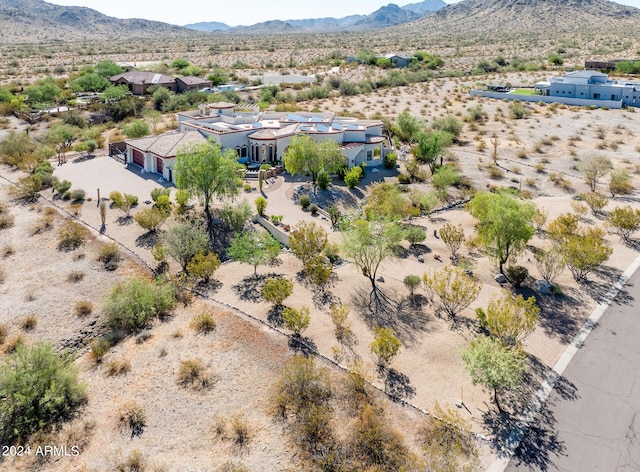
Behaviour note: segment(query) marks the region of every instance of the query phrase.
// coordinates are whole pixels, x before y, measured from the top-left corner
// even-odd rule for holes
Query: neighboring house
[[[562,77],[551,77],[549,81],[536,84],[536,89],[540,90],[542,96],[574,98],[596,101],[601,100],[619,102],[623,105],[640,107],[640,82],[634,82],[623,80],[609,80],[608,75],[601,72],[584,70],[569,73]]]
[[[383,57],[390,60],[393,66],[394,67],[402,68],[407,67],[408,67],[411,61],[411,58],[404,56],[393,54],[388,54],[384,56],[381,57]]]
[[[491,90],[472,90],[471,95],[491,98],[551,103],[555,102],[569,105],[620,108],[624,106],[640,107],[640,83],[626,80],[610,80],[607,74],[595,71],[582,70],[569,73],[562,77],[551,77],[546,81],[536,83],[534,88],[535,92],[533,95],[524,95],[513,93],[502,93]]]
[[[173,170],[176,155],[181,148],[195,144],[206,143],[206,138],[199,132],[192,131],[190,132],[171,132],[160,135],[128,140],[126,142],[125,161],[140,166],[145,172],[158,173],[165,179],[175,183],[175,177]]]
[[[260,112],[257,107],[221,102],[201,106],[196,110],[178,113],[178,131],[158,136],[126,141],[126,161],[143,167],[146,172],[159,172],[165,179],[175,182],[175,176],[172,171],[175,154],[181,146],[213,139],[224,149],[235,149],[241,162],[256,166],[263,163],[280,164],[286,151],[294,136],[307,134],[317,141],[332,140],[339,144],[349,166],[364,164],[371,167],[382,166],[384,154],[389,151],[390,143],[383,133],[383,123],[378,120],[361,120],[349,117],[340,117],[328,112],[316,113],[298,112],[294,113],[278,112]]]
[[[110,77],[110,82],[115,85],[125,85],[133,95],[145,95],[151,86],[163,87],[175,92],[177,88],[176,78],[162,74],[157,74],[152,72],[140,71],[130,71]]]
[[[196,91],[205,88],[212,88],[212,81],[207,80],[199,77],[189,76],[184,77],[178,77],[175,79],[177,86],[177,91],[181,93],[187,91]]]

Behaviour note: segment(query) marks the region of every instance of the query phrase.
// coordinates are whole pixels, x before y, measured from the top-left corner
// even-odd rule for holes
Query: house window
[[[594,94],[593,98],[597,100],[598,99],[600,99],[600,94],[598,93],[594,93]]]
[[[373,152],[370,150],[368,150],[367,153],[367,161],[372,161],[373,159]]]

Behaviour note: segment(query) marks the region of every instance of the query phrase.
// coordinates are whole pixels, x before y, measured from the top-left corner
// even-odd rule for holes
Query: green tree
[[[103,96],[105,100],[110,101],[117,101],[122,99],[126,97],[128,90],[125,86],[120,85],[118,86],[110,86],[106,88],[103,92],[102,96]]]
[[[227,253],[233,260],[254,266],[254,275],[257,275],[257,266],[270,264],[277,258],[281,250],[280,243],[276,240],[268,233],[264,231],[247,231],[236,236],[228,249]]]
[[[502,411],[498,396],[499,392],[516,388],[521,384],[524,372],[527,371],[524,352],[516,348],[510,348],[497,339],[489,337],[480,337],[472,341],[471,346],[462,352],[462,358],[466,368],[470,374],[473,384],[480,384],[493,391],[493,397],[498,409]]]
[[[271,278],[264,283],[261,291],[264,299],[269,302],[273,303],[277,306],[281,306],[285,299],[289,297],[292,294],[294,286],[292,281],[288,279],[278,277],[276,278]]]
[[[613,167],[610,159],[605,155],[594,153],[596,154],[590,154],[584,157],[580,162],[579,167],[584,176],[586,183],[588,183],[592,192],[595,192],[600,179],[610,172]]]
[[[289,248],[294,255],[301,260],[306,269],[307,265],[314,259],[321,255],[328,243],[328,235],[326,231],[314,222],[301,221],[293,227],[289,237]]]
[[[80,76],[73,80],[70,85],[72,90],[75,92],[103,92],[111,83],[104,77],[95,73],[88,73]]]
[[[190,275],[196,279],[201,280],[207,284],[211,278],[220,266],[221,262],[217,255],[214,253],[208,251],[206,252],[199,252],[192,257],[187,264],[186,269],[189,275]]]
[[[18,345],[14,353],[3,358],[0,367],[0,438],[4,445],[10,445],[19,439],[24,440],[33,433],[42,432],[48,433],[57,423],[72,418],[77,409],[86,402],[86,385],[80,382],[78,368],[74,363],[75,357],[69,352],[57,352],[51,344],[39,343],[32,346]]]
[[[493,298],[489,301],[486,312],[480,308],[476,310],[481,326],[487,330],[494,337],[498,339],[503,343],[509,346],[520,346],[523,340],[532,333],[536,325],[540,311],[533,296],[526,299],[521,295],[515,296],[509,293],[505,293],[501,298]]]
[[[183,58],[175,58],[170,65],[173,68],[180,70],[190,66],[190,62],[187,60]]]
[[[154,134],[158,132],[158,125],[163,122],[163,117],[162,113],[154,109],[149,108],[144,111],[142,116],[147,123],[151,130]]]
[[[310,311],[308,307],[303,307],[298,310],[293,308],[288,307],[283,310],[282,316],[284,325],[288,329],[293,332],[295,336],[300,336],[302,332],[308,328],[311,320],[310,315]]]
[[[640,229],[640,210],[634,209],[630,206],[623,207],[617,207],[608,214],[607,218],[607,222],[613,229],[613,231],[626,241],[629,241],[631,235]]]
[[[186,220],[187,221],[178,222],[172,226],[160,236],[161,243],[167,253],[179,263],[184,271],[187,271],[187,267],[192,258],[197,254],[205,254],[208,250],[208,237],[206,232],[200,224]]]
[[[122,127],[122,130],[125,135],[130,138],[140,138],[146,136],[150,134],[150,129],[149,125],[146,120],[138,119],[140,120],[135,120],[126,125]]]
[[[55,80],[52,78],[47,78],[36,81],[34,85],[27,87],[25,90],[29,102],[36,105],[51,105],[56,103],[62,96],[62,90]]]
[[[479,295],[481,288],[481,284],[473,278],[465,273],[461,268],[450,265],[446,265],[440,269],[436,269],[430,274],[426,272],[423,276],[423,282],[428,292],[438,297],[438,306],[437,310],[445,312],[450,320],[455,323],[457,315],[470,305]]]
[[[56,123],[49,128],[44,135],[43,140],[46,144],[50,145],[55,148],[58,153],[62,155],[63,159],[66,154],[71,148],[73,143],[78,136],[80,136],[81,130],[77,127],[61,123]]]
[[[284,156],[284,162],[286,170],[293,175],[311,173],[312,181],[315,186],[318,173],[323,170],[329,173],[337,172],[340,167],[343,166],[346,160],[342,154],[339,146],[335,141],[330,140],[317,143],[308,135],[294,136]]]
[[[385,366],[389,364],[398,354],[402,343],[395,335],[394,329],[379,327],[374,330],[374,341],[369,345],[371,353],[377,358],[378,365]]]
[[[567,236],[561,243],[560,250],[566,262],[566,264],[576,281],[582,281],[586,279],[589,274],[595,270],[607,260],[613,251],[609,244],[604,238],[605,232],[601,228],[595,227],[581,228],[577,234]]]
[[[426,231],[421,227],[413,226],[409,226],[405,231],[404,238],[410,243],[411,247],[423,241],[426,237]]]
[[[211,81],[213,86],[216,86],[227,83],[229,79],[229,75],[224,69],[218,68],[214,68],[211,73],[207,76],[207,80]]]
[[[608,203],[608,200],[606,196],[596,192],[588,192],[579,194],[583,201],[588,205],[592,212],[594,216],[597,216],[601,211]]]
[[[425,128],[425,124],[423,120],[414,116],[407,112],[401,112],[397,118],[397,133],[399,138],[403,141],[409,143],[416,141],[421,131]]]
[[[377,221],[356,220],[350,229],[342,233],[343,241],[343,253],[352,260],[360,269],[363,275],[370,280],[373,292],[377,291],[376,282],[377,272],[385,260],[395,256],[398,246],[404,235],[400,226],[396,223]]]
[[[418,216],[420,213],[420,209],[414,206],[409,198],[395,186],[389,183],[374,183],[369,188],[369,195],[363,208],[365,216],[369,220],[379,220],[396,221],[404,218]]]
[[[478,192],[471,201],[468,207],[471,214],[478,220],[477,231],[479,239],[490,255],[498,261],[500,274],[503,272],[503,265],[514,255],[522,251],[527,243],[533,236],[535,232],[532,222],[536,209],[534,204],[521,201],[507,194],[501,193]]]
[[[460,223],[457,227],[450,223],[446,223],[439,231],[439,235],[442,240],[445,244],[451,253],[452,257],[456,257],[457,252],[465,241],[465,234],[461,224]]]
[[[344,180],[348,188],[355,188],[359,183],[363,175],[361,167],[356,166],[349,170],[345,173]]]
[[[409,291],[410,293],[410,297],[413,299],[415,291],[419,286],[421,282],[421,280],[419,276],[415,275],[408,275],[404,277],[403,282],[405,286]]]
[[[432,183],[437,194],[442,201],[448,201],[448,193],[447,189],[452,186],[457,184],[461,178],[461,173],[454,167],[450,165],[445,165],[436,169],[432,177]]]
[[[632,184],[631,179],[628,172],[624,169],[614,169],[610,175],[609,190],[613,198],[617,195],[627,195],[633,193],[634,188]]]
[[[114,62],[109,60],[104,60],[97,63],[95,69],[95,73],[103,77],[107,78],[123,73],[125,70]]]
[[[411,152],[418,161],[428,165],[431,172],[433,175],[439,162],[442,166],[443,157],[447,149],[452,143],[452,136],[445,132],[433,132],[431,133],[420,133],[417,137],[416,145],[412,148]]]
[[[207,221],[207,228],[211,238],[213,234],[213,216],[211,212],[210,204],[213,197],[222,199],[233,197],[238,194],[241,183],[238,173],[242,167],[237,161],[237,152],[231,149],[222,152],[220,145],[212,141],[206,143],[194,145],[187,149],[183,149],[178,151],[174,168],[177,186],[179,189],[188,191],[190,195],[200,198],[202,202]]]

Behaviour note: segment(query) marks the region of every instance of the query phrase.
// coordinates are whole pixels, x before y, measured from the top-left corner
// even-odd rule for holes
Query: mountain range
[[[359,31],[382,28],[414,21],[448,6],[443,0],[425,0],[421,2],[409,4],[401,7],[393,3],[382,7],[369,15],[354,15],[338,18],[329,17],[323,18],[288,20],[273,20],[248,26],[240,26],[232,27],[223,23],[214,21],[210,22],[203,22],[185,25],[186,28],[202,31],[224,31],[232,33],[259,34],[269,33],[312,32]]]

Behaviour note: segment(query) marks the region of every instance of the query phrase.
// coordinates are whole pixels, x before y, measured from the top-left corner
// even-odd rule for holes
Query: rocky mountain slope
[[[613,32],[640,27],[640,9],[605,0],[465,0],[440,10],[433,14],[411,23],[392,28],[386,33],[393,34],[400,32],[445,36],[469,36],[490,34],[497,37],[501,34],[562,33],[585,30],[608,32]]]
[[[191,36],[197,33],[189,29],[169,24],[141,19],[118,19],[110,17],[90,8],[82,7],[59,6],[40,0],[0,0],[0,43],[12,43],[92,40],[126,36],[134,38],[155,37],[160,35],[183,36]]]

